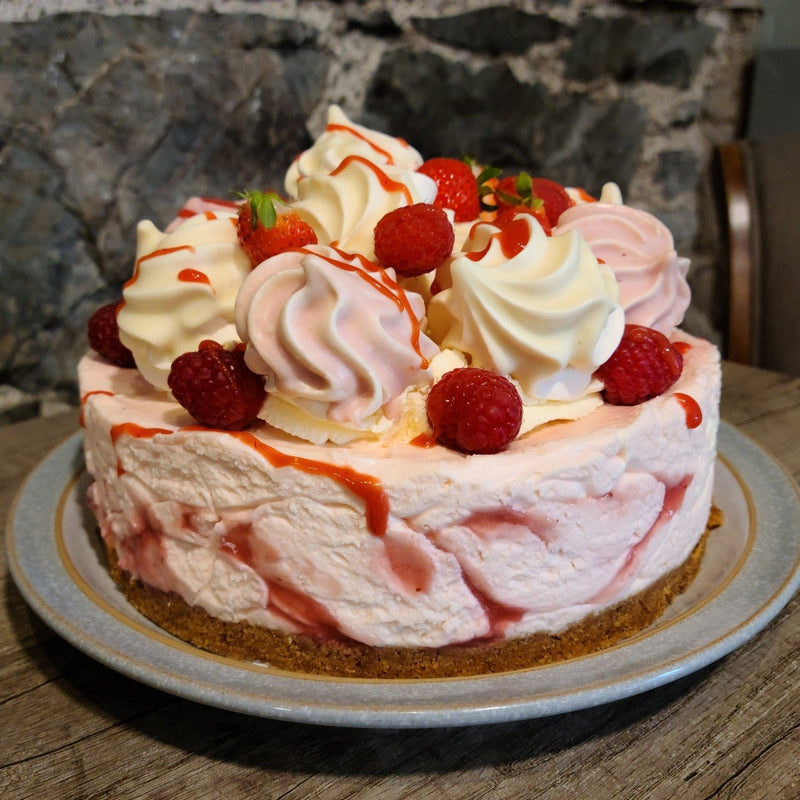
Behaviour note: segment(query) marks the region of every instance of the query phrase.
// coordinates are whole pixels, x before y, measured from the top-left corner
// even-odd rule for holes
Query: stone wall
[[[743,88],[760,11],[760,0],[734,2],[549,0],[440,2],[241,0],[205,4],[134,0],[112,3],[66,0],[33,4],[6,0],[0,7],[0,275],[0,415],[7,420],[42,412],[53,401],[75,403],[74,367],[85,346],[85,321],[97,306],[117,296],[132,267],[136,221],[145,216],[164,226],[184,198],[192,194],[221,195],[249,186],[280,186],[287,163],[320,130],[328,103],[340,103],[352,118],[409,139],[426,157],[470,153],[491,164],[526,170],[597,192],[606,180],[618,181],[628,202],[652,210],[673,229],[679,251],[692,258],[693,305],[685,326],[713,338],[718,321],[713,281],[718,248],[708,196],[708,164],[713,145],[735,136],[743,114]]]

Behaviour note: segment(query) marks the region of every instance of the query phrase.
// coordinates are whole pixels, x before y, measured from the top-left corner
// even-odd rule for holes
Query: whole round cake
[[[250,190],[234,201],[192,197],[163,232],[147,220],[139,224],[136,261],[121,301],[98,311],[89,323],[90,350],[78,365],[90,505],[99,523],[112,574],[132,604],[166,631],[209,651],[293,671],[360,677],[444,677],[519,669],[590,653],[648,627],[697,574],[707,530],[716,523],[712,500],[721,379],[718,350],[678,329],[689,301],[688,260],[677,256],[669,230],[651,214],[625,205],[612,183],[595,199],[584,190],[522,173],[510,176],[465,160],[423,157],[406,142],[353,123],[332,106],[325,132],[288,168],[283,195]]]

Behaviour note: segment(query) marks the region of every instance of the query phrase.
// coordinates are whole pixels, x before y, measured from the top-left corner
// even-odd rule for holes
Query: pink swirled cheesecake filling
[[[362,441],[323,449],[263,427],[241,434],[200,429],[131,371],[114,368],[89,355],[81,364],[89,464],[96,481],[90,493],[105,538],[116,547],[122,569],[223,619],[247,621],[289,631],[380,646],[435,647],[558,630],[637,593],[664,572],[683,563],[703,533],[711,495],[718,396],[718,358],[711,344],[679,335],[688,345],[683,376],[669,393],[637,408],[606,406],[579,422],[551,426],[518,439],[504,454],[473,458],[407,444],[387,450],[378,443]],[[689,426],[681,395],[693,398],[703,416],[698,426]],[[359,492],[341,476],[345,466],[370,492]],[[134,416],[140,430],[123,427]],[[385,529],[374,521],[385,513]]]

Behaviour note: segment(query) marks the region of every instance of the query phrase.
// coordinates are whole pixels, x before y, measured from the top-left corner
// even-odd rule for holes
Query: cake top
[[[261,379],[266,393],[257,417],[287,432],[321,444],[371,436],[387,442],[428,437],[444,442],[439,416],[453,413],[442,387],[450,385],[466,396],[487,395],[471,412],[491,428],[491,414],[506,415],[489,453],[542,423],[579,418],[603,404],[603,367],[617,350],[628,325],[645,326],[667,337],[681,321],[689,301],[688,260],[677,256],[669,230],[650,213],[624,205],[617,186],[607,183],[597,200],[581,189],[522,174],[502,177],[500,171],[453,158],[424,158],[405,141],[351,122],[338,107],[332,105],[323,134],[288,167],[283,194],[249,192],[235,200],[191,198],[162,233],[150,220],[139,223],[135,266],[116,313],[120,343],[131,351],[136,367],[153,386],[183,400],[175,386],[173,363],[186,353],[202,351],[204,359],[219,358],[219,348],[200,348],[201,341],[216,341],[237,367]],[[439,411],[431,411],[431,389],[456,368],[466,371],[437,389]],[[482,449],[448,440],[448,445],[471,453]]]

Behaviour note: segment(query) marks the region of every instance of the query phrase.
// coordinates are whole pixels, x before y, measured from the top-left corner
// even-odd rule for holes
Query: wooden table
[[[765,631],[729,656],[695,674],[639,696],[579,712],[521,722],[427,730],[375,730],[319,727],[262,719],[219,710],[177,698],[117,674],[79,652],[47,628],[26,605],[9,576],[3,547],[1,571],[4,601],[0,614],[0,681],[0,797],[69,800],[73,798],[333,798],[354,797],[464,799],[473,798],[604,798],[796,800],[800,797],[800,598],[796,597]],[[796,479],[800,479],[800,380],[726,363],[722,417],[768,449]],[[55,445],[78,427],[73,414],[0,428],[0,491],[3,519],[24,476]]]

